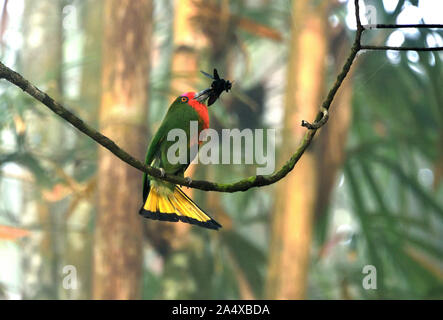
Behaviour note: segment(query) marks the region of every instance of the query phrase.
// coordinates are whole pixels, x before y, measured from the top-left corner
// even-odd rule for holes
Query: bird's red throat
[[[196,93],[194,92],[188,92],[182,95],[189,99],[188,103],[198,114],[203,123],[203,129],[208,129],[209,127],[209,117],[208,110],[207,106],[203,103],[199,102],[199,101],[194,99]]]

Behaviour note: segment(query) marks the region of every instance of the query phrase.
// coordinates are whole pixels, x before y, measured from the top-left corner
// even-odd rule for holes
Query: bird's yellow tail
[[[152,186],[147,197],[143,207],[141,208],[139,213],[144,217],[156,220],[168,221],[175,222],[180,221],[211,229],[218,229],[222,226],[213,219],[202,210],[177,186],[175,188],[173,192],[166,194],[159,193],[157,189]]]

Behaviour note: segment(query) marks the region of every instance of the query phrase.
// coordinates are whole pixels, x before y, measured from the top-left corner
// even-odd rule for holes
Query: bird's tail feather
[[[147,197],[143,207],[141,208],[139,213],[144,217],[156,220],[168,221],[175,222],[180,221],[211,229],[218,229],[222,226],[214,220],[201,209],[177,186],[175,187],[174,191],[168,194],[160,194],[156,188],[152,186]]]

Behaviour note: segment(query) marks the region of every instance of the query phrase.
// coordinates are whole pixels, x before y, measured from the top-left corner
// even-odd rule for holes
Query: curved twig
[[[314,129],[318,129],[324,125],[325,125],[329,118],[329,113],[327,109],[323,108],[322,107],[321,113],[322,111],[322,118],[318,121],[316,121],[313,123],[312,124],[306,121],[307,120],[302,120],[301,125],[302,126],[312,130]]]

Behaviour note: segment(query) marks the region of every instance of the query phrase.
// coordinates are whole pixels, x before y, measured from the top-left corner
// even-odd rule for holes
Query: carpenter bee
[[[209,91],[209,97],[207,105],[209,106],[213,104],[219,97],[223,91],[229,92],[229,91],[232,87],[232,82],[229,81],[219,77],[219,75],[217,71],[214,67],[213,76],[203,71],[201,71],[202,74],[209,78],[213,80],[211,87]]]

